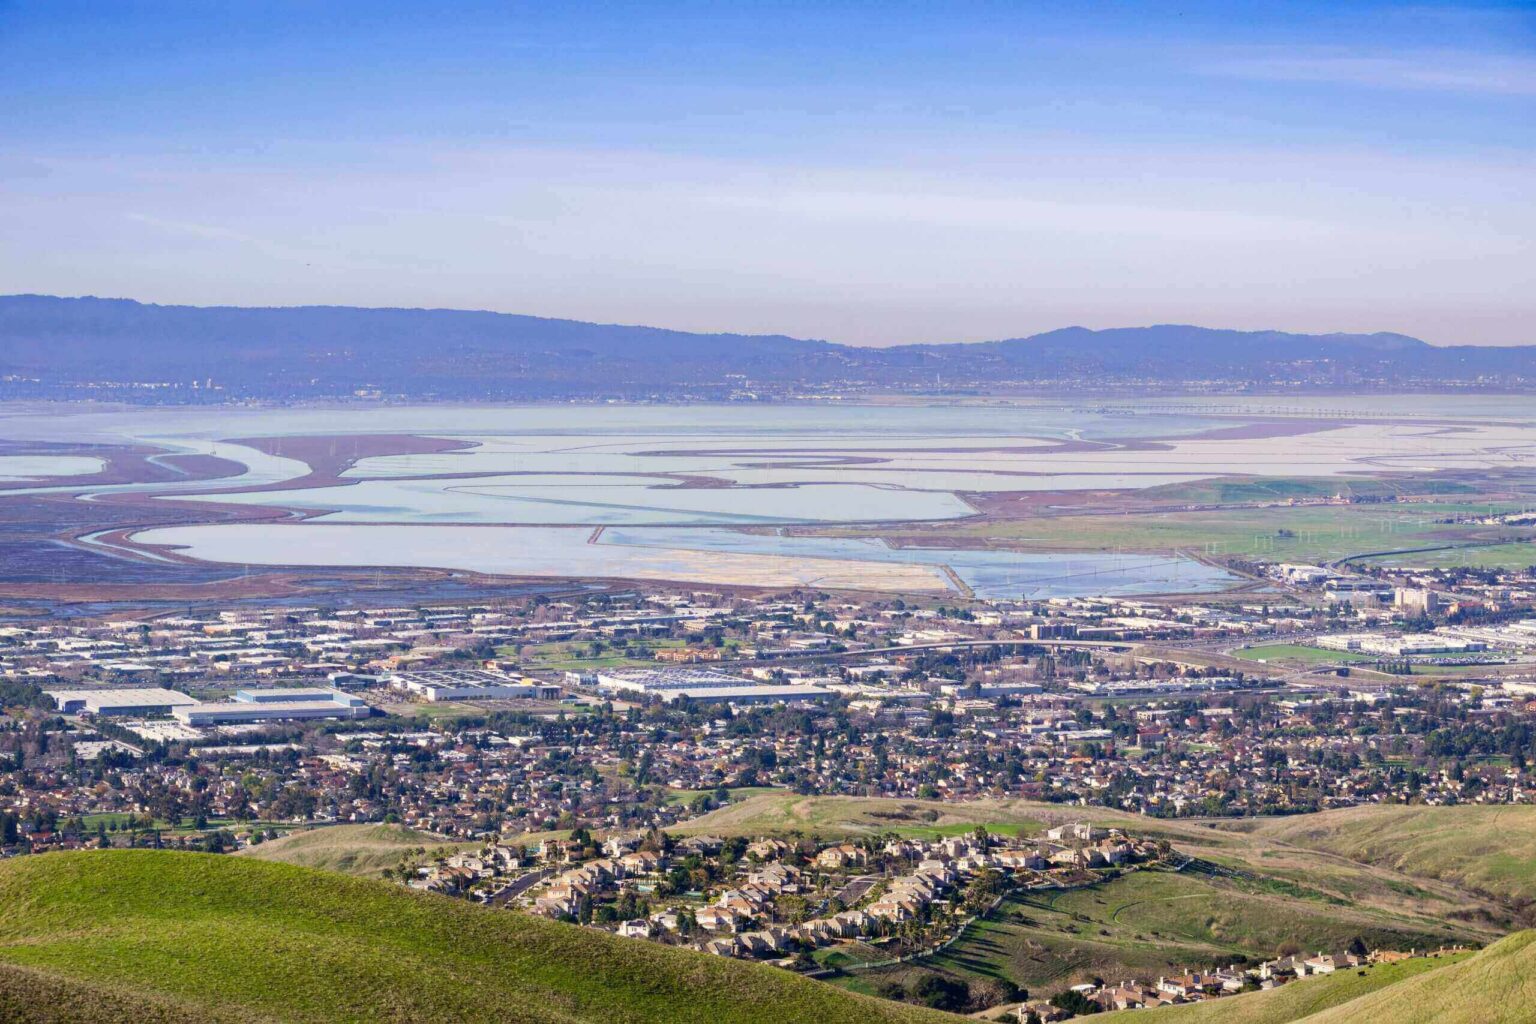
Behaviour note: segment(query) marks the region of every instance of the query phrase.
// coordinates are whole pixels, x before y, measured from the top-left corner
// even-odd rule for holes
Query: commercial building
[[[833,691],[816,686],[798,685],[748,685],[728,687],[677,688],[658,692],[662,700],[669,703],[686,699],[698,702],[722,702],[740,705],[755,704],[795,703],[824,700],[836,696]]]
[[[1019,682],[1003,683],[952,684],[942,684],[939,691],[948,696],[964,698],[969,697],[991,698],[1035,695],[1043,692],[1043,687],[1037,684]]]
[[[753,682],[745,677],[708,669],[645,669],[611,672],[598,671],[595,684],[601,689],[613,691],[626,691],[648,695],[652,695],[681,690],[697,691],[751,687]]]
[[[530,679],[519,680],[499,673],[482,670],[444,670],[395,673],[391,678],[391,687],[425,698],[429,702],[465,700],[535,699],[558,700],[562,697],[561,687]]]
[[[1487,649],[1487,642],[1474,639],[1460,639],[1437,633],[1412,634],[1399,636],[1381,634],[1362,633],[1358,634],[1341,634],[1319,637],[1312,642],[1320,648],[1392,657],[1476,653]]]
[[[659,670],[639,670],[597,674],[597,686],[603,690],[658,698],[667,703],[685,699],[703,702],[727,702],[735,704],[790,703],[827,699],[836,695],[832,691],[818,686],[804,685],[759,685],[746,678],[710,670],[692,669],[663,669]]]
[[[1441,604],[1438,595],[1432,590],[1421,588],[1396,588],[1394,592],[1394,604],[1406,612],[1432,615],[1440,610]]]
[[[359,698],[339,693],[336,701],[306,700],[287,702],[263,702],[241,701],[197,704],[178,708],[172,713],[177,720],[188,726],[214,726],[219,725],[331,719],[357,719],[370,717],[373,709]]]
[[[332,702],[339,703],[358,700],[335,689],[324,687],[244,689],[237,691],[234,698],[235,702],[266,704],[312,702]]]
[[[1517,652],[1527,652],[1536,651],[1536,619],[1523,619],[1518,621],[1487,626],[1466,626],[1443,629],[1438,632],[1464,640],[1480,642],[1488,647]]]
[[[197,699],[181,692],[163,688],[145,687],[145,688],[45,691],[55,702],[58,711],[69,714],[88,714],[106,716],[138,716],[170,714],[178,707],[198,704]]]

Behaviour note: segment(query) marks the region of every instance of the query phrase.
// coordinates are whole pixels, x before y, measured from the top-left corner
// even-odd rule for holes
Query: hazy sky
[[[453,306],[694,329],[775,332],[868,344],[1011,337],[1072,324],[1100,327],[1163,322],[1300,330],[1396,330],[1442,343],[1536,342],[1536,0],[1479,6],[1393,3],[744,3],[653,4],[128,3],[0,2],[0,291],[111,295],[174,303]]]

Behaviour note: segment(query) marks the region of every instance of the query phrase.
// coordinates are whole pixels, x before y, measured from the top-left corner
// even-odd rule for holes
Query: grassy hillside
[[[1473,956],[1440,970],[1425,974],[1305,1018],[1306,1024],[1421,1024],[1530,1024],[1536,1020],[1536,931],[1521,931]]]
[[[1536,1021],[1536,931],[1519,932],[1474,955],[1441,959],[1422,959],[1352,971],[1295,982],[1279,989],[1189,1005],[1108,1014],[1092,1018],[1105,1024],[1332,1024],[1525,1024]]]
[[[243,850],[239,856],[309,867],[376,879],[382,869],[396,865],[403,855],[418,848],[428,850],[478,848],[482,843],[461,844],[397,825],[366,824],[330,826],[296,833]]]
[[[1443,968],[1457,961],[1453,958],[1417,958],[1395,964],[1367,967],[1362,975],[1358,970],[1341,971],[1331,975],[1300,980],[1277,989],[1199,1003],[1160,1008],[1152,1011],[1124,1011],[1095,1017],[1105,1024],[1127,1024],[1131,1019],[1149,1024],[1288,1024],[1430,971]]]
[[[737,835],[798,832],[825,837],[891,832],[909,835],[955,834],[983,824],[995,832],[1026,835],[1050,825],[1079,820],[1119,827],[1139,836],[1169,839],[1180,852],[1201,858],[1241,878],[1260,882],[1275,892],[1323,904],[1344,905],[1391,914],[1401,931],[1416,931],[1481,943],[1501,936],[1508,928],[1481,918],[1468,920],[1466,916],[1499,911],[1454,885],[1382,865],[1364,863],[1318,848],[1304,848],[1270,836],[1268,831],[1327,817],[1323,815],[1254,821],[1204,821],[1159,819],[1097,807],[1083,807],[1006,799],[948,802],[882,798],[806,797],[780,791],[755,796],[671,829],[679,833]]]
[[[1225,964],[1238,959],[1271,957],[1287,942],[1307,948],[1339,948],[1358,936],[1374,947],[1407,948],[1438,944],[1448,933],[1441,925],[1380,907],[1354,906],[1264,878],[1213,874],[1193,868],[1180,872],[1153,870],[1135,872],[1094,888],[1013,896],[941,955],[900,966],[852,973],[836,981],[845,988],[871,993],[890,980],[910,986],[924,973],[937,973],[971,983],[1002,977],[1033,991],[1052,992],[1094,978],[1148,978],[1193,966]]]
[[[1240,956],[1269,956],[1291,941],[1306,947],[1343,945],[1357,935],[1373,945],[1402,948],[1461,941],[1480,944],[1494,941],[1508,930],[1506,910],[1448,883],[1271,838],[1266,830],[1312,820],[1298,817],[1258,823],[1155,819],[1107,809],[998,799],[963,802],[802,796],[778,792],[758,795],[695,820],[676,831],[747,835],[794,832],[830,836],[892,832],[911,835],[953,834],[984,824],[994,831],[1030,834],[1048,825],[1079,819],[1123,827],[1136,835],[1165,838],[1196,861],[1181,873],[1143,872],[1088,890],[1012,899],[941,956],[915,963],[836,977],[835,984],[868,994],[890,980],[910,985],[926,972],[935,972],[970,982],[1001,978],[1046,993],[1097,976],[1146,976],[1181,967],[1226,962]],[[828,953],[825,962],[844,963],[846,959]]]
[[[0,863],[0,963],[28,968],[36,996],[20,993],[21,1012],[3,1019],[46,1020],[57,977],[104,996],[65,1019],[90,1024],[139,1017],[139,1006],[156,1008],[164,1021],[180,1022],[176,1010],[195,1007],[203,1020],[265,1020],[322,1024],[353,1022],[547,1024],[797,1022],[938,1022],[955,1018],[898,1004],[869,1000],[779,970],[618,937],[328,873],[242,858],[143,850],[48,854]]]
[[[0,963],[0,1020],[10,1024],[77,1024],[100,1021],[132,1021],[136,1024],[256,1024],[261,1018],[241,1013],[228,1013],[140,993],[126,993],[104,985],[89,983],[52,973]]]
[[[1448,807],[1410,807],[1380,806],[1349,808],[1312,815],[1267,820],[1257,824],[1252,833],[1264,839],[1338,855],[1362,863],[1387,867],[1411,876],[1436,879],[1500,895],[1536,898],[1536,806],[1468,806]]]

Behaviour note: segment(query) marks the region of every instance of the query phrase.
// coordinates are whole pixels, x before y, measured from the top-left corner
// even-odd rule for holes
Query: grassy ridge
[[[243,850],[237,855],[254,859],[279,862],[377,879],[382,868],[394,866],[405,852],[421,847],[429,851],[445,848],[451,851],[478,848],[482,843],[457,843],[397,825],[366,824],[329,826],[296,833]]]
[[[1346,906],[1379,916],[1378,927],[1402,933],[1437,936],[1435,941],[1490,942],[1508,930],[1476,920],[1453,918],[1452,914],[1488,908],[1488,904],[1455,885],[1314,848],[1304,848],[1271,838],[1264,829],[1283,829],[1321,816],[1260,820],[1225,819],[1217,822],[1152,818],[1106,808],[1037,803],[1012,798],[949,802],[889,798],[805,797],[782,791],[758,795],[670,830],[677,833],[732,835],[784,834],[796,831],[825,838],[893,832],[912,835],[952,834],[983,824],[995,832],[1026,835],[1047,825],[1080,820],[1123,828],[1136,835],[1170,840],[1182,852],[1202,859],[1238,876],[1234,881],[1319,905]],[[1501,808],[1466,808],[1480,823],[1498,815]],[[1367,815],[1381,808],[1362,808]]]
[[[1362,863],[1386,867],[1409,875],[1440,880],[1504,896],[1536,898],[1536,806],[1522,805],[1499,807],[1469,805],[1450,807],[1383,806],[1350,808],[1310,815],[1263,821],[1252,832],[1260,838],[1329,853]]]
[[[947,802],[877,798],[809,797],[779,792],[759,795],[693,821],[677,831],[748,835],[797,831],[826,837],[880,833],[954,833],[981,823],[996,831],[1021,829],[1026,834],[1045,825],[1077,820],[1120,826],[1137,835],[1166,838],[1182,853],[1199,859],[1182,872],[1144,871],[1092,889],[1012,899],[940,956],[905,965],[849,974],[832,981],[853,991],[873,993],[882,982],[914,983],[927,972],[973,982],[1003,977],[1033,990],[1048,992],[1095,977],[1145,977],[1194,964],[1228,962],[1237,956],[1270,956],[1289,941],[1311,948],[1345,945],[1357,935],[1375,947],[1404,948],[1494,941],[1507,929],[1493,921],[1500,909],[1450,884],[1271,839],[1262,830],[1311,819],[1290,818],[1259,823],[1156,819],[1103,808],[1043,804],[1011,799]],[[1491,816],[1497,808],[1476,808]]]
[[[226,1013],[180,1003],[141,993],[126,993],[109,987],[34,969],[0,963],[0,1020],[10,1024],[76,1024],[99,1021],[132,1021],[136,1024],[258,1024],[267,1019],[240,1013]]]
[[[969,928],[963,938],[940,955],[908,964],[847,975],[836,983],[855,991],[872,992],[883,982],[895,980],[911,986],[923,973],[938,973],[971,983],[1001,977],[1034,991],[1049,992],[1099,976],[1108,979],[1151,978],[1201,964],[1227,964],[1240,957],[1272,956],[1286,942],[1312,949],[1342,947],[1358,936],[1374,947],[1403,948],[1438,944],[1443,933],[1411,916],[1300,895],[1262,879],[1215,877],[1194,871],[1143,870],[1089,889],[1021,894],[1007,900],[992,915]]]
[[[1513,935],[1475,955],[1438,971],[1423,975],[1305,1018],[1307,1024],[1485,1024],[1530,1024],[1536,1020],[1536,931],[1524,931]]]
[[[639,1024],[757,1024],[762,1021],[938,1022],[955,1018],[898,1004],[865,999],[778,970],[613,936],[332,874],[249,859],[156,851],[99,851],[18,858],[0,866],[0,961],[44,972],[30,977],[61,976],[148,1006],[204,1008],[204,1019],[259,1019],[326,1024],[387,1021],[414,1024],[594,1024],[624,1021]],[[109,1011],[72,1018],[85,1022],[119,1020],[136,1015]]]

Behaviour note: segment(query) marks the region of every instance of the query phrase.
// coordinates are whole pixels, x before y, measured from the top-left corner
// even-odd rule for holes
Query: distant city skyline
[[[1529,4],[986,4],[581,5],[459,4],[450,16],[384,4],[147,4],[130,8],[68,3],[0,5],[0,290],[202,305],[342,305],[468,308],[706,332],[774,333],[863,345],[1001,339],[1075,325],[1097,328],[1167,323],[1304,332],[1399,332],[1440,344],[1536,344],[1536,174],[1536,13]]]

